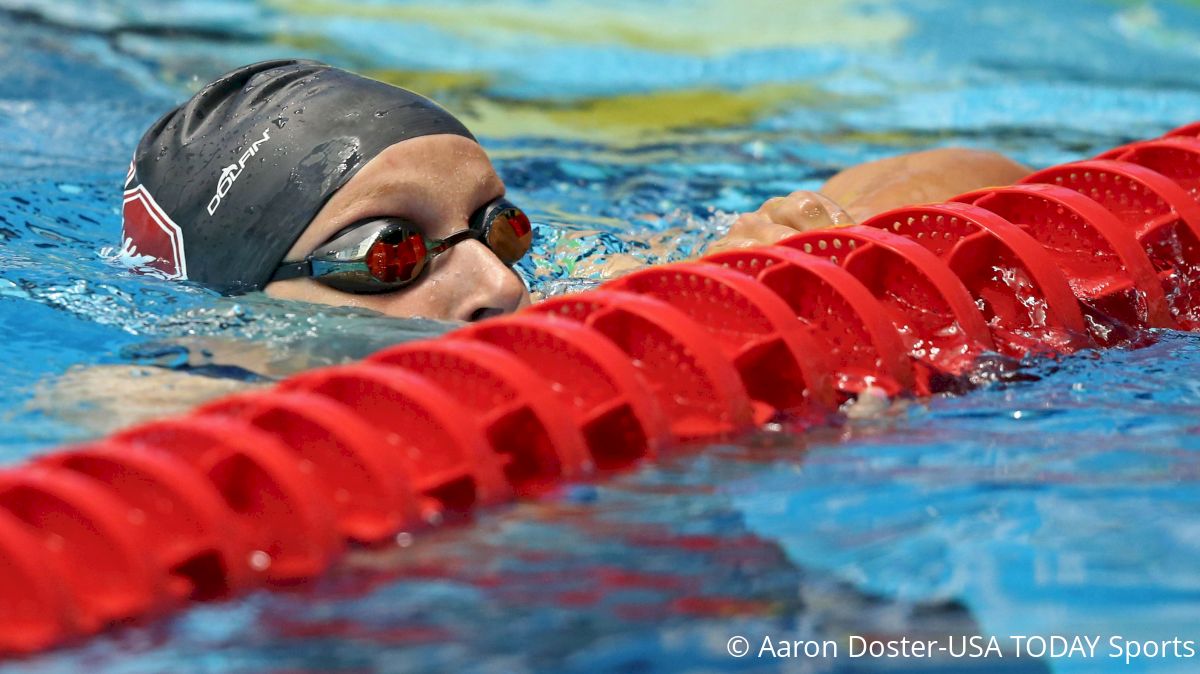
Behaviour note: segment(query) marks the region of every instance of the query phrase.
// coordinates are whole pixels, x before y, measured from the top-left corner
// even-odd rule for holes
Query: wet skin
[[[439,239],[466,228],[470,215],[483,205],[505,194],[505,187],[481,146],[461,136],[443,134],[414,138],[392,145],[368,162],[347,184],[333,195],[290,250],[285,261],[299,261],[343,228],[367,218],[401,217],[415,224],[427,237]],[[470,321],[511,312],[531,302],[522,280],[480,241],[465,240],[435,258],[415,283],[400,290],[383,294],[363,295],[341,292],[305,277],[267,284],[264,292],[273,297],[333,305],[360,307],[397,317],[419,316],[447,320]]]
[[[886,211],[906,205],[944,201],[954,196],[985,187],[1012,184],[1030,173],[1030,169],[998,153],[964,148],[942,148],[889,157],[847,168],[830,178],[818,191],[801,190],[785,196],[769,199],[756,211],[743,214],[734,222],[726,236],[710,245],[708,252],[770,244],[802,231],[854,224]]]

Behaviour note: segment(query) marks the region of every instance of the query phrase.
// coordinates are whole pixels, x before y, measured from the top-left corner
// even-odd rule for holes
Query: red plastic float
[[[310,391],[327,397],[345,406],[374,428],[379,446],[399,458],[418,501],[418,508],[424,521],[435,523],[467,515],[478,505],[492,505],[510,500],[515,492],[503,473],[502,457],[493,452],[472,410],[465,408],[429,379],[404,369],[378,364],[359,364],[314,370],[291,378],[279,386],[284,391]]]
[[[338,532],[344,537],[361,543],[376,543],[393,538],[397,532],[409,530],[421,524],[413,492],[403,462],[379,440],[378,432],[354,412],[324,396],[302,391],[268,391],[230,396],[201,407],[195,413],[237,419],[276,436],[287,448],[295,461],[310,464],[327,501],[336,508]]]
[[[645,269],[606,283],[604,289],[633,292],[658,299],[676,308],[703,327],[723,349],[725,358],[734,364],[751,399],[768,410],[794,412],[827,410],[834,405],[834,394],[825,344],[815,339],[785,302],[771,290],[750,277],[716,265],[692,263],[683,263]]]
[[[1172,179],[1146,167],[1124,161],[1092,160],[1048,168],[1028,176],[1021,182],[1059,185],[1076,191],[1099,203],[1116,216],[1136,238],[1157,272],[1172,314],[1180,327],[1188,330],[1200,327],[1200,256],[1200,204]]]
[[[1098,156],[1098,159],[1119,160],[1148,168],[1173,180],[1191,196],[1193,200],[1200,201],[1200,138],[1179,136],[1140,142],[1113,149]]]
[[[928,387],[939,388],[943,385],[935,381],[939,374],[960,375],[966,372],[982,352],[995,349],[989,330],[966,287],[942,261],[918,243],[902,236],[870,227],[853,226],[843,228],[805,232],[780,241],[779,245],[822,257],[841,265],[866,286],[884,306],[889,317],[900,333],[911,355],[933,369]]]
[[[289,584],[308,579],[318,574],[343,547],[336,530],[333,505],[316,496],[324,492],[310,463],[299,459],[274,435],[241,421],[210,416],[197,416],[152,422],[117,433],[115,440],[177,456],[211,481],[235,516],[242,529],[238,534],[246,537],[253,549],[247,562],[270,583]]]
[[[705,330],[681,312],[665,302],[633,293],[603,290],[550,299],[530,307],[528,311],[558,315],[582,322],[608,337],[632,359],[653,391],[670,421],[673,435],[679,440],[697,440],[726,436],[753,426],[754,419],[751,402],[737,371]]]
[[[1097,160],[1120,160],[1124,162],[1132,162],[1151,169],[1157,170],[1164,175],[1170,175],[1170,171],[1183,169],[1187,173],[1194,175],[1195,149],[1200,141],[1200,121],[1188,125],[1179,127],[1174,130],[1164,133],[1162,137],[1119,145],[1096,156]],[[1142,158],[1154,156],[1152,163],[1142,163]],[[1160,170],[1151,164],[1156,164],[1169,170]],[[1191,189],[1186,184],[1181,187]]]
[[[173,599],[163,592],[166,580],[164,571],[146,553],[144,520],[136,517],[134,509],[97,483],[70,471],[28,466],[0,473],[0,508],[25,524],[43,548],[69,602],[73,627],[79,633],[88,634],[113,624],[160,611]]]
[[[74,633],[74,610],[60,586],[63,576],[57,566],[53,565],[36,528],[32,528],[0,507],[0,626],[0,654],[25,654],[51,647]]]
[[[1165,134],[1164,137],[1200,137],[1200,120],[1174,129]]]
[[[594,464],[601,470],[620,468],[644,457],[654,458],[670,440],[671,434],[667,419],[648,385],[624,353],[600,333],[577,322],[555,316],[526,312],[481,322],[449,334],[452,339],[477,340],[503,349],[533,368],[549,383],[549,390],[567,405],[576,427],[582,430]]]
[[[1066,279],[1044,248],[1018,227],[988,210],[966,204],[948,203],[905,207],[880,214],[864,222],[864,226],[891,231],[914,240],[942,259],[966,286],[984,317],[1001,352],[1017,357],[1040,352],[1070,352],[1091,344],[1079,305]]]
[[[912,365],[904,344],[881,304],[861,282],[839,266],[824,259],[779,246],[732,250],[707,256],[702,260],[754,277],[788,304],[790,311],[809,331],[813,339],[825,345],[833,376],[834,385],[844,399],[869,387],[879,387],[893,395],[912,389],[915,385]]]
[[[1163,290],[1152,264],[1128,228],[1104,207],[1076,191],[1056,185],[1027,184],[982,190],[955,197],[954,201],[973,204],[994,212],[1020,227],[1040,243],[1054,259],[1066,276],[1075,294],[1091,311],[1086,312],[1097,341],[1105,345],[1113,343],[1114,329],[1121,325],[1140,327],[1173,327],[1175,323],[1171,317]]]
[[[392,347],[372,355],[367,362],[401,367],[421,375],[440,386],[474,416],[482,426],[495,454],[504,458],[504,472],[519,494],[533,495],[560,485],[563,480],[574,480],[591,473],[594,467],[583,436],[563,404],[540,379],[539,373],[505,350],[487,344],[468,341],[426,340]]]
[[[234,517],[212,484],[200,476],[184,461],[167,454],[112,441],[101,441],[38,459],[37,465],[69,470],[103,485],[123,502],[131,516],[140,522],[147,553],[157,567],[167,570],[169,580],[164,589],[175,599],[206,599],[222,596],[257,585],[259,581],[249,564],[250,546],[237,530]]]

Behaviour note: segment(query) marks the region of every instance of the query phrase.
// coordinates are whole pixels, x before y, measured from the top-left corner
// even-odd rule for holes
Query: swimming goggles
[[[468,228],[451,234],[442,240],[425,237],[413,223],[401,218],[376,218],[358,222],[342,230],[303,260],[280,265],[271,277],[271,281],[308,277],[335,289],[356,294],[384,293],[400,289],[416,281],[434,258],[458,243],[470,239],[481,241],[506,265],[512,266],[528,252],[532,241],[531,221],[520,208],[502,198],[493,201],[476,211],[468,221]]]

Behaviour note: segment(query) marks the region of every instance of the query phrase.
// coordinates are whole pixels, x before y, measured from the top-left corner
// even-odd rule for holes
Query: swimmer
[[[123,254],[142,273],[193,282],[229,295],[261,291],[275,298],[369,309],[389,316],[471,321],[512,312],[531,303],[530,294],[511,266],[529,251],[534,231],[520,207],[505,198],[505,188],[486,153],[465,125],[436,103],[415,93],[312,61],[280,60],[247,65],[220,77],[153,124],[137,146],[124,189]],[[848,225],[902,204],[941,200],[980,187],[1015,182],[1030,170],[998,154],[966,149],[937,149],[870,162],[841,171],[818,189],[770,199],[754,212],[742,214],[709,251],[773,243],[798,231]],[[200,376],[150,365],[77,368],[43,387],[33,406],[99,432],[155,416],[185,411],[207,399],[266,383],[257,377]],[[211,343],[191,344],[184,351],[208,352],[202,368],[276,375],[288,374],[266,368],[267,356],[241,343],[234,349]]]
[[[278,298],[369,309],[391,316],[471,321],[512,312],[530,303],[530,295],[511,266],[528,252],[534,232],[522,209],[505,199],[505,187],[478,141],[458,119],[429,99],[409,91],[312,61],[282,60],[247,65],[221,77],[155,123],[138,144],[125,187],[123,249],[144,271],[173,279],[186,279],[228,294],[261,291]],[[850,224],[901,204],[940,200],[980,187],[1014,182],[1030,170],[993,152],[941,148],[863,164],[834,175],[818,192],[801,191],[766,201],[757,211],[741,215],[710,251],[772,243],[797,231]]]

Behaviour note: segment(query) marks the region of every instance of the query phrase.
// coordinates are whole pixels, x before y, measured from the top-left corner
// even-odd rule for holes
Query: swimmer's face
[[[301,260],[345,227],[365,219],[397,217],[410,221],[426,236],[437,240],[468,227],[469,216],[482,206],[504,194],[505,188],[481,146],[465,137],[444,134],[413,138],[390,146],[367,163],[348,183],[332,196],[289,251],[286,261]],[[268,283],[264,292],[273,297],[333,305],[360,307],[397,317],[420,316],[439,319],[468,321],[511,312],[531,302],[522,280],[481,242],[467,239],[437,257],[413,284],[386,294],[360,295],[339,291],[306,277]]]

